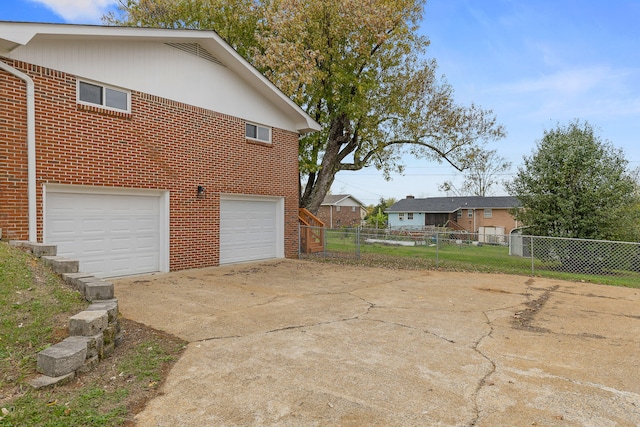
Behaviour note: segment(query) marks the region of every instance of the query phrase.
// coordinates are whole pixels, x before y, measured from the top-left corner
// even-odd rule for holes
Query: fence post
[[[530,236],[530,245],[531,265],[531,272],[533,277],[535,275],[534,264],[534,245],[533,240],[534,242],[534,237],[532,236]]]
[[[360,248],[360,228],[358,227],[356,227],[356,251],[357,259],[360,259],[361,255]]]
[[[326,228],[325,227],[321,227],[320,232],[322,237],[323,247],[323,257],[326,258],[327,256],[327,241],[328,237],[326,232]]]
[[[436,231],[436,268],[439,266],[439,233],[440,232]]]
[[[298,224],[298,259],[301,259],[301,229],[302,225],[300,224]]]

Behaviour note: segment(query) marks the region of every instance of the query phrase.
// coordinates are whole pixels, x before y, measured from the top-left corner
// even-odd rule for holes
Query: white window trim
[[[272,142],[272,129],[271,127],[258,124],[251,122],[246,122],[245,125],[245,137],[250,140],[253,141],[258,141],[256,142],[271,144]],[[268,140],[261,139],[256,137],[251,137],[247,135],[247,125],[255,126],[256,128],[256,135],[259,135],[259,129],[266,129],[268,132]]]
[[[485,208],[484,211],[484,218],[492,218],[492,209],[490,208]]]
[[[96,107],[111,111],[120,112],[131,113],[131,91],[125,89],[86,79],[82,79],[78,78],[76,81],[76,97],[77,103],[84,105]],[[101,87],[103,92],[103,97],[102,95],[103,103],[101,104],[93,103],[81,100],[80,97],[80,86],[81,82]],[[106,89],[110,89],[116,91],[124,93],[127,95],[127,106],[126,110],[112,107],[105,105],[106,99]]]

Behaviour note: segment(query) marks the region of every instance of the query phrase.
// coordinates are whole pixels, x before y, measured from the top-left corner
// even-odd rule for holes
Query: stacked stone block
[[[76,373],[88,372],[102,359],[112,354],[116,346],[120,344],[123,338],[118,317],[118,301],[114,297],[114,288],[113,283],[97,278],[92,275],[79,272],[79,261],[56,256],[56,246],[19,241],[11,241],[12,246],[25,248],[41,258],[45,264],[60,274],[65,282],[79,291],[91,304],[83,311],[69,318],[69,337],[62,341],[40,352],[37,358],[37,369],[43,375],[30,382],[33,387],[38,388],[60,383],[73,378]]]

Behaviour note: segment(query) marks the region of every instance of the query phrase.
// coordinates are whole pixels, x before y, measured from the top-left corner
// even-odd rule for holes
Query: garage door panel
[[[281,238],[278,234],[278,224],[283,222],[282,214],[278,214],[278,200],[229,200],[221,199],[221,211],[220,227],[221,232],[220,251],[220,264],[275,258],[278,256],[278,242]]]
[[[79,227],[83,234],[89,234],[100,235],[105,233],[105,228],[109,227],[108,226],[108,222],[104,219],[100,218],[89,218],[81,220]]]
[[[46,194],[45,212],[45,242],[58,245],[58,255],[80,260],[80,271],[107,277],[160,271],[160,196],[107,193],[103,194],[92,194],[76,192],[52,191]]]

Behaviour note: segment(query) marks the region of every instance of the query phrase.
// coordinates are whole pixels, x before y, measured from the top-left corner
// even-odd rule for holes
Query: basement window
[[[130,112],[130,92],[120,89],[104,85],[97,83],[78,80],[77,89],[77,101],[82,104],[97,106],[116,111],[126,112]]]
[[[255,124],[250,123],[246,123],[246,138],[257,141],[265,143],[271,143],[271,128]]]

